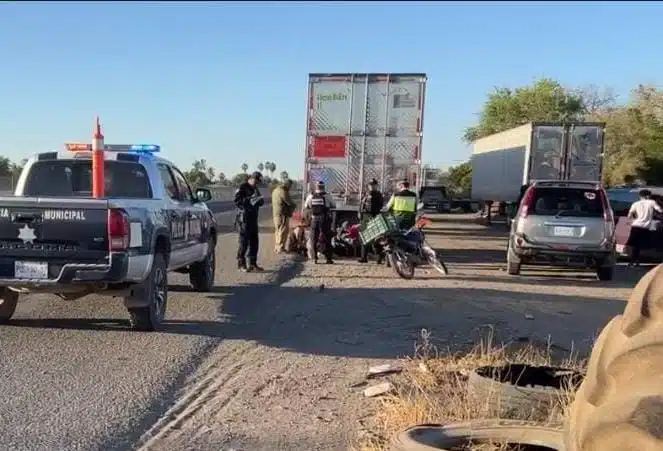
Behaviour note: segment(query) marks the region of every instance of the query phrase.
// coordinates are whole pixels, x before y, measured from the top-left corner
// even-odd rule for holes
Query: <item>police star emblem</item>
[[[36,237],[34,229],[30,228],[26,223],[23,227],[18,230],[19,231],[18,238],[22,240],[24,244],[33,244],[34,240],[36,240],[37,237]]]

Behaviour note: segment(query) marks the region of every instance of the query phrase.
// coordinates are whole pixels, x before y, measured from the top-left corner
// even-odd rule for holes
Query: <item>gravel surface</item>
[[[272,287],[246,286],[233,288],[231,296],[222,292],[221,311],[223,340],[215,346],[197,372],[188,376],[176,402],[141,439],[143,449],[196,450],[345,450],[353,442],[362,417],[370,413],[370,405],[361,395],[368,366],[412,354],[423,327],[433,333],[433,342],[442,351],[463,349],[492,327],[498,341],[548,343],[552,350],[587,352],[596,333],[614,315],[620,313],[631,290],[644,270],[627,271],[622,265],[614,282],[598,282],[590,272],[525,268],[521,277],[511,277],[504,272],[506,241],[504,228],[475,226],[469,216],[437,216],[426,237],[433,246],[443,250],[451,275],[444,277],[430,269],[418,269],[416,279],[405,282],[384,266],[344,261],[332,266],[292,261]]]
[[[23,450],[93,450],[131,449],[142,433],[152,426],[175,400],[186,379],[229,334],[222,320],[216,323],[220,306],[227,299],[243,295],[250,286],[267,282],[276,275],[281,262],[273,253],[270,233],[262,233],[261,263],[269,270],[264,274],[240,274],[235,269],[236,234],[220,235],[217,252],[217,291],[212,295],[188,292],[188,275],[170,274],[170,290],[166,331],[158,333],[129,332],[126,312],[120,299],[90,296],[68,303],[52,295],[31,295],[22,299],[12,324],[0,328],[0,378],[3,394],[0,398],[0,449]],[[224,231],[230,231],[235,213],[229,212],[216,215]],[[250,294],[258,298],[261,294],[260,286]],[[271,213],[265,208],[266,223],[271,222]],[[243,299],[249,305],[253,299]]]

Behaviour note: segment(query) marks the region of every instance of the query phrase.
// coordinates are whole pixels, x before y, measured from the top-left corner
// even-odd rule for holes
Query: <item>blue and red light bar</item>
[[[104,151],[115,152],[131,152],[149,154],[160,152],[160,146],[153,144],[134,144],[130,145],[126,144],[106,144],[103,148]],[[92,151],[92,144],[84,143],[65,143],[65,150],[75,152],[84,151]]]

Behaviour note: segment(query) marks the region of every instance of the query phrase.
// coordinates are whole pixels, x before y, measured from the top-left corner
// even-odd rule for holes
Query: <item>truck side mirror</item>
[[[195,193],[196,197],[199,202],[207,202],[211,200],[212,199],[212,195],[210,190],[206,188],[198,188]]]

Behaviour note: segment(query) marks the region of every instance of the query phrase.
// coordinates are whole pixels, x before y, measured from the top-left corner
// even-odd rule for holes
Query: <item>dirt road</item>
[[[552,339],[554,349],[587,351],[596,332],[614,315],[620,312],[633,285],[644,272],[628,272],[620,266],[615,282],[598,282],[593,274],[555,270],[525,269],[520,277],[507,276],[504,270],[505,232],[473,225],[466,216],[439,216],[427,236],[433,246],[444,250],[451,275],[445,278],[430,270],[419,270],[415,280],[399,280],[390,269],[372,264],[363,265],[350,261],[331,266],[290,261],[271,288],[250,285],[239,287],[222,287],[209,298],[220,298],[220,315],[217,322],[198,323],[197,330],[204,334],[224,337],[215,344],[197,372],[187,378],[178,400],[140,440],[144,449],[197,450],[343,450],[353,442],[359,419],[367,414],[367,401],[363,400],[360,385],[368,365],[412,354],[423,327],[431,332],[439,350],[457,350],[474,342],[488,326],[494,327],[498,340],[542,343]]]
[[[176,399],[188,375],[195,372],[208,355],[222,343],[226,332],[222,323],[215,323],[220,304],[233,295],[232,289],[246,284],[267,283],[276,276],[280,264],[271,251],[270,228],[263,233],[262,262],[269,271],[262,275],[242,274],[235,271],[236,234],[225,234],[219,238],[217,253],[217,276],[218,293],[213,296],[189,292],[187,276],[171,274],[166,331],[157,333],[137,333],[128,330],[127,314],[120,301],[94,295],[68,303],[50,295],[36,295],[23,299],[11,324],[0,327],[0,377],[2,392],[0,399],[0,450],[130,450],[143,432],[151,426]],[[216,215],[224,232],[231,231],[234,212]],[[258,288],[252,295],[259,298],[262,288]]]

